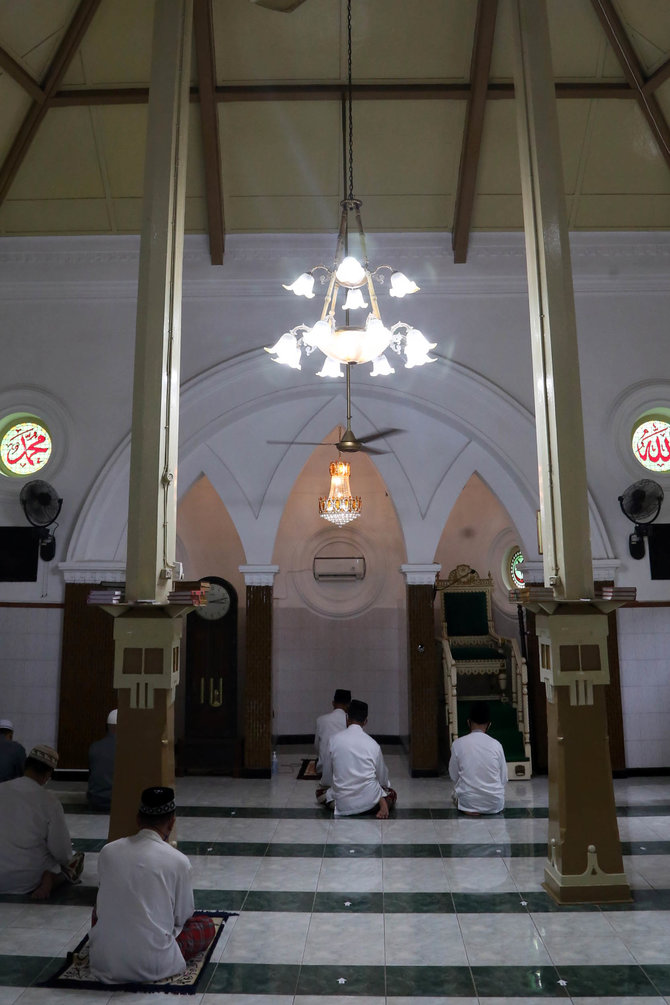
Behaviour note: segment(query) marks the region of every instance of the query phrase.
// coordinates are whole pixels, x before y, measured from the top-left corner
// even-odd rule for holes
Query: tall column
[[[278,565],[264,566],[239,566],[245,577],[246,591],[246,663],[244,705],[244,774],[248,777],[271,777],[272,729],[272,617],[274,577],[279,570]]]
[[[560,903],[630,900],[630,892],[623,868],[614,801],[603,688],[609,681],[607,654],[607,613],[613,605],[596,596],[593,581],[577,337],[568,233],[546,7],[546,0],[513,0],[512,15],[515,40],[515,90],[527,260],[545,586],[520,597],[537,613],[541,674],[548,690],[549,849],[544,888]]]
[[[407,583],[407,625],[409,692],[410,768],[413,777],[436,776],[439,772],[439,717],[441,709],[438,684],[438,666],[435,644],[434,613],[434,591],[436,575],[440,572],[441,565],[428,564],[424,565],[402,565],[401,570]]]
[[[181,288],[191,48],[192,0],[156,0],[148,113],[136,331],[125,602],[112,610],[115,620],[115,687],[120,690],[116,761],[110,827],[110,839],[134,832],[140,792],[148,785],[174,784],[173,723],[174,688],[178,679],[181,615],[186,607],[168,604],[174,565],[176,530],[176,492],[180,374]]]

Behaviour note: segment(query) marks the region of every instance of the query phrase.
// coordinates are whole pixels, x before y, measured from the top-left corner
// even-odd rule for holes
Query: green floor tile
[[[570,993],[559,983],[560,977],[554,966],[479,966],[471,968],[474,981],[476,994],[481,997],[566,997]]]
[[[188,855],[202,856],[204,859],[208,856],[243,856],[262,857],[266,854],[268,847],[268,842],[222,842],[190,841],[178,841],[178,848],[183,854]]]
[[[75,851],[93,852],[96,853],[102,850],[107,842],[106,839],[80,838],[73,838],[72,843]]]
[[[670,995],[670,964],[658,964],[650,965],[644,964],[642,968],[658,994],[666,997]]]
[[[314,908],[315,894],[310,891],[250,891],[245,897],[243,905],[245,911],[251,911],[260,912],[264,911],[273,912],[299,912],[310,913]]]
[[[344,963],[342,965],[320,966],[301,966],[296,994],[303,995],[323,995],[360,996],[364,997],[385,996],[385,980],[384,967],[364,966],[351,966]]]
[[[486,913],[491,914],[496,913],[523,913],[530,909],[521,903],[525,898],[515,892],[491,894],[483,893],[467,893],[455,892],[451,895],[456,913]]]
[[[641,890],[632,890],[633,902],[631,903],[612,904],[602,905],[602,910],[609,911],[627,911],[666,910],[670,911],[670,890],[666,889],[643,889]]]
[[[296,993],[299,970],[298,965],[276,964],[219,963],[207,988],[209,994],[219,993],[224,994],[243,994],[292,995]]]
[[[27,956],[15,954],[11,955],[0,955],[0,985],[16,987],[28,987],[41,980],[45,980],[62,965],[62,960],[43,956]]]
[[[382,844],[382,854],[384,858],[437,858],[441,857],[441,851],[440,846],[436,843],[409,843],[405,844],[401,843]]]
[[[348,844],[326,844],[324,853],[326,858],[380,858],[382,855],[382,848],[380,844],[368,843],[358,844],[354,843]]]
[[[326,847],[324,843],[315,843],[311,844],[301,843],[273,842],[268,845],[266,855],[272,857],[289,857],[320,858],[324,856]]]
[[[439,913],[446,914],[454,913],[454,901],[451,893],[443,892],[393,892],[383,894],[383,907],[384,913]]]
[[[335,893],[322,892],[315,895],[313,911],[317,913],[383,913],[383,897],[382,893],[359,892],[353,893],[349,892]]]
[[[562,966],[557,968],[561,978],[567,982],[567,992],[572,997],[615,997],[655,996],[658,992],[642,967],[635,965],[585,966]]]
[[[585,904],[563,905],[558,904],[546,893],[542,891],[533,891],[529,893],[520,893],[520,899],[527,902],[526,910],[532,913],[549,912],[582,912],[586,911],[597,912],[601,909],[598,904]],[[630,906],[628,905],[612,905],[615,906]]]
[[[216,910],[239,911],[241,908],[247,895],[245,890],[226,890],[196,889],[194,892],[194,900],[196,909],[205,910]]]
[[[475,991],[469,967],[407,966],[387,966],[386,971],[386,996],[431,997],[435,996],[458,997],[474,997]]]

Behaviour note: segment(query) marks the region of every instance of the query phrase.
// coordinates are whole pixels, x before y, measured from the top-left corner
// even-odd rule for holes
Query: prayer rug
[[[297,777],[299,779],[306,779],[314,781],[318,780],[321,774],[316,772],[316,758],[311,758],[309,759],[303,759]]]
[[[235,916],[237,912],[219,912],[197,910],[197,914],[207,914],[212,918],[216,931],[214,938],[208,948],[189,961],[184,972],[154,983],[131,983],[109,984],[98,981],[90,974],[88,936],[87,934],[73,952],[68,953],[65,963],[46,981],[39,983],[40,987],[92,990],[169,993],[188,995],[198,992],[201,979],[204,975],[206,966],[222,932],[226,921],[230,916]]]

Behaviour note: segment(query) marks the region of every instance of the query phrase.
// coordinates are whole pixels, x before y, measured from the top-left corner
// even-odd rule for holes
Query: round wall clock
[[[231,602],[231,598],[226,588],[219,583],[206,580],[202,581],[210,583],[207,595],[207,604],[195,608],[196,613],[203,619],[214,621],[224,617],[230,608]]]

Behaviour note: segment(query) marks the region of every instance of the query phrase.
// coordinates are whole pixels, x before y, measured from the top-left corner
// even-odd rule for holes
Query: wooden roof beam
[[[477,172],[483,129],[497,10],[497,0],[479,0],[477,9],[470,77],[471,92],[468,101],[462,143],[452,236],[452,243],[455,263],[462,264],[466,262],[475,193]]]
[[[590,0],[613,49],[630,87],[633,91],[640,108],[651,130],[653,136],[666,163],[670,168],[670,129],[655,95],[645,89],[646,82],[642,67],[611,0]]]
[[[4,48],[0,47],[0,65],[30,96],[35,102],[42,103],[46,100],[44,92],[37,82]]]
[[[648,77],[644,84],[643,89],[647,95],[659,88],[670,76],[670,59],[664,63],[652,74]]]
[[[194,33],[196,54],[202,138],[205,174],[205,185],[211,265],[222,265],[225,242],[225,230],[216,89],[216,71],[213,35],[213,23],[212,0],[194,0]]]
[[[340,100],[347,89],[341,84],[289,84],[273,85],[238,84],[216,86],[216,103],[228,102]],[[354,84],[352,88],[354,96],[368,100],[469,100],[471,92],[470,84],[400,83],[368,84]],[[118,87],[114,88],[75,88],[58,91],[49,101],[51,107],[63,107],[105,105],[144,104],[148,102],[148,87]],[[635,100],[635,94],[626,82],[557,82],[555,86],[557,99],[596,99]],[[490,83],[487,90],[487,100],[510,100],[514,98],[514,88],[512,83]],[[198,88],[191,88],[191,102],[199,101]]]
[[[50,106],[51,97],[55,94],[66,72],[99,5],[102,0],[80,0],[79,5],[46,72],[42,87],[44,97],[42,101],[35,100],[24,119],[0,169],[0,204],[2,204],[23,161],[41,122]]]

